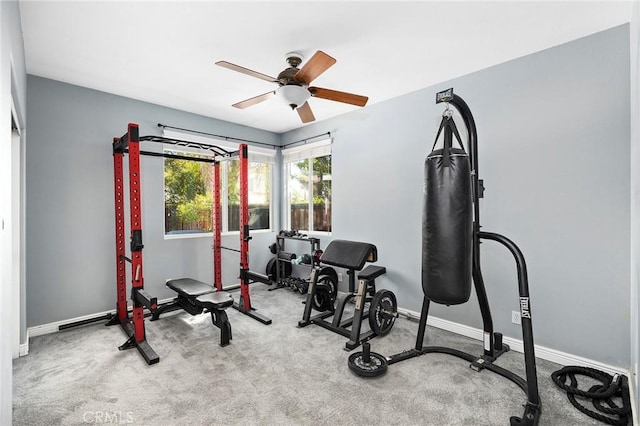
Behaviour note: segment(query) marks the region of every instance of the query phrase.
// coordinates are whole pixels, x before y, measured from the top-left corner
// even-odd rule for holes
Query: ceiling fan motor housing
[[[293,84],[300,85],[293,82],[293,78],[299,70],[297,67],[301,64],[303,60],[303,56],[301,54],[293,52],[285,54],[286,62],[291,66],[278,74],[277,79],[281,87],[289,84]]]
[[[278,74],[277,79],[280,86],[284,86],[290,84],[300,85],[300,84],[293,82],[293,76],[295,76],[299,70],[298,68],[288,68]]]

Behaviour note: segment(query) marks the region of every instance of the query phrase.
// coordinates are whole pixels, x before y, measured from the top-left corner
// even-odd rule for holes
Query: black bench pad
[[[334,240],[329,243],[320,259],[322,263],[353,270],[361,270],[364,266],[366,262],[377,262],[377,249],[375,245],[367,243],[343,240]]]
[[[204,294],[211,293],[215,292],[217,290],[214,287],[194,279],[188,278],[181,278],[167,281],[165,285],[180,294],[186,297],[196,297]]]
[[[372,280],[381,275],[386,274],[386,267],[375,266],[373,265],[369,265],[358,274],[358,279],[368,280]]]
[[[221,291],[217,292],[209,293],[201,295],[196,298],[196,303],[206,308],[217,310],[225,309],[233,304],[233,298],[230,293]]]

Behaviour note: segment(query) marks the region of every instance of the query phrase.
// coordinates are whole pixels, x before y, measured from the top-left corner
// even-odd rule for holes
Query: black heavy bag
[[[424,177],[424,197],[422,243],[422,284],[425,297],[434,302],[449,305],[465,303],[470,298],[472,275],[472,228],[473,214],[470,164],[469,157],[462,145],[459,134],[452,118],[444,117],[435,142],[444,128],[444,147],[440,149],[433,149],[425,160]],[[454,133],[461,148],[452,148],[452,137]]]

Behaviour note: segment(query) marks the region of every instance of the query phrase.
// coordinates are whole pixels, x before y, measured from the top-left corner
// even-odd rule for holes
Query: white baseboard
[[[34,337],[54,333],[60,331],[59,327],[69,324],[81,321],[90,320],[108,315],[113,315],[117,312],[114,308],[113,310],[106,311],[64,320],[41,325],[29,327],[27,331],[27,336]],[[158,301],[158,304],[169,302],[174,300],[172,297]],[[131,305],[127,307],[131,310]],[[28,345],[28,338],[27,343]]]
[[[28,333],[29,331],[31,337],[34,337],[54,333],[59,331],[59,327],[68,324],[80,321],[89,320],[107,315],[108,314],[114,314],[116,310],[111,310],[98,313],[87,315],[66,320],[49,323],[28,328]]]
[[[536,357],[556,363],[564,366],[571,365],[576,365],[594,368],[608,373],[612,375],[619,374],[624,374],[631,379],[630,371],[624,368],[609,365],[593,360],[535,344],[535,353]],[[483,330],[435,317],[429,316],[427,325],[465,336],[476,340],[483,341]],[[513,350],[517,352],[523,353],[524,347],[522,340],[504,336],[503,341]],[[399,308],[398,312],[403,315],[415,320],[419,319],[420,314],[414,311]]]
[[[29,351],[29,340],[30,334],[28,329],[26,332],[25,344],[20,344],[19,349],[19,357],[22,357],[28,355]]]

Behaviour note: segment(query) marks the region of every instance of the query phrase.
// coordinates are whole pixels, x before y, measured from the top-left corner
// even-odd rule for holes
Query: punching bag
[[[465,303],[470,297],[472,277],[473,217],[471,174],[469,157],[464,149],[452,117],[443,117],[436,139],[444,128],[444,145],[442,149],[434,149],[426,158],[424,168],[424,197],[422,235],[422,284],[425,297],[434,302],[449,305]],[[454,134],[460,144],[460,148],[452,148],[452,138]]]

